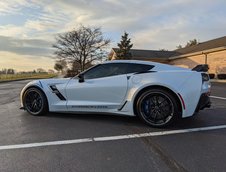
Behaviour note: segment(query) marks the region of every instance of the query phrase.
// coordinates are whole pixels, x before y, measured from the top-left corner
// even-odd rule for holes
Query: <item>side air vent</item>
[[[52,91],[52,93],[56,94],[56,95],[60,100],[65,101],[66,101],[66,99],[59,91],[55,85],[51,85],[50,87]]]

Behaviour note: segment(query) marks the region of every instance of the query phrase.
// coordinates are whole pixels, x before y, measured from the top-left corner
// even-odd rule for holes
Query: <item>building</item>
[[[131,49],[132,59],[136,60],[140,60],[151,61],[169,64],[188,68],[192,68],[199,64],[208,64],[209,66],[209,73],[215,73],[213,74],[221,73],[225,73],[226,75],[226,36],[219,38],[200,43],[196,45],[189,47],[178,49],[172,51],[156,50],[149,50]],[[114,60],[116,56],[117,48],[113,48],[110,53],[109,55],[109,59]]]

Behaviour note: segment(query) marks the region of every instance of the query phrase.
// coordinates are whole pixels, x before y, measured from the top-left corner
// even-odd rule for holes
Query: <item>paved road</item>
[[[226,171],[226,151],[225,147],[226,139],[226,129],[218,129],[214,130],[166,135],[128,139],[115,140],[109,139],[108,141],[98,142],[93,139],[89,142],[78,143],[65,145],[48,146],[19,149],[0,150],[0,171],[87,171],[169,171]],[[191,118],[181,120],[180,123],[165,129],[156,129],[148,127],[135,117],[128,117],[105,115],[83,115],[49,114],[39,117],[30,116],[26,112],[19,110],[19,93],[22,88],[28,81],[18,81],[14,82],[0,84],[0,146],[33,143],[56,141],[75,140],[85,138],[92,138],[133,134],[142,133],[152,133],[160,131],[188,131],[187,129],[194,128],[226,125],[226,100],[212,99],[213,107],[207,110],[201,111],[198,115]],[[213,83],[212,95],[222,97],[226,97],[226,84]]]

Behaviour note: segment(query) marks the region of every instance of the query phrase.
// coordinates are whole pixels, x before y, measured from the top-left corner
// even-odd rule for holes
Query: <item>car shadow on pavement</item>
[[[74,120],[90,121],[97,122],[114,123],[124,123],[140,125],[144,125],[137,116],[127,116],[116,114],[85,114],[87,113],[82,114],[64,113],[49,113],[43,116],[50,118],[60,118]]]
[[[137,128],[144,129],[153,129],[154,127],[149,126],[139,119],[139,117],[135,116],[128,116],[109,114],[71,114],[53,113],[49,113],[44,117],[51,118],[60,118],[73,120],[86,121],[93,122],[95,125],[95,122],[101,123],[123,125],[133,126]],[[192,117],[176,120],[175,122],[168,126],[162,128],[158,128],[158,129],[167,130],[180,129],[187,128],[191,128],[196,127],[205,126],[205,122],[197,115]]]
[[[108,124],[110,125],[123,126],[134,127],[138,129],[142,129],[140,130],[148,132],[150,128],[151,129],[155,128],[147,125],[138,118],[140,117],[134,116],[129,116],[110,114],[82,114],[60,113],[48,113],[42,116],[35,116],[30,118],[39,118],[41,122],[43,118],[47,120],[50,120],[55,119],[58,121],[62,120],[63,121],[71,121],[71,122],[75,121],[85,123],[89,123],[89,125],[93,125],[102,123],[106,125]],[[161,128],[158,129],[160,130],[173,130],[191,128],[206,127],[216,125],[225,125],[226,123],[226,115],[225,113],[226,109],[210,109],[199,112],[198,114],[191,117],[176,120],[175,122],[168,126]]]

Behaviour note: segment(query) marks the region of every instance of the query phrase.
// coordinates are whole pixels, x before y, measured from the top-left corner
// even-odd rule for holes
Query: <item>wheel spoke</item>
[[[158,101],[158,99],[156,95],[154,98],[155,105],[157,105]]]
[[[165,99],[158,104],[161,106],[162,106],[164,102],[168,101]]]
[[[153,119],[155,123],[157,122],[157,118],[159,113],[157,112],[159,111],[155,111]]]
[[[142,110],[141,113],[142,113],[144,118],[152,124],[157,125],[163,125],[169,121],[172,117],[174,113],[174,107],[172,102],[170,98],[166,95],[162,93],[158,92],[159,93],[153,93],[149,94],[142,99],[141,106]]]
[[[42,107],[43,104],[41,96],[38,92],[31,90],[33,91],[31,91],[26,94],[25,101],[26,106],[29,112],[30,111],[32,113],[36,113],[40,111]]]

